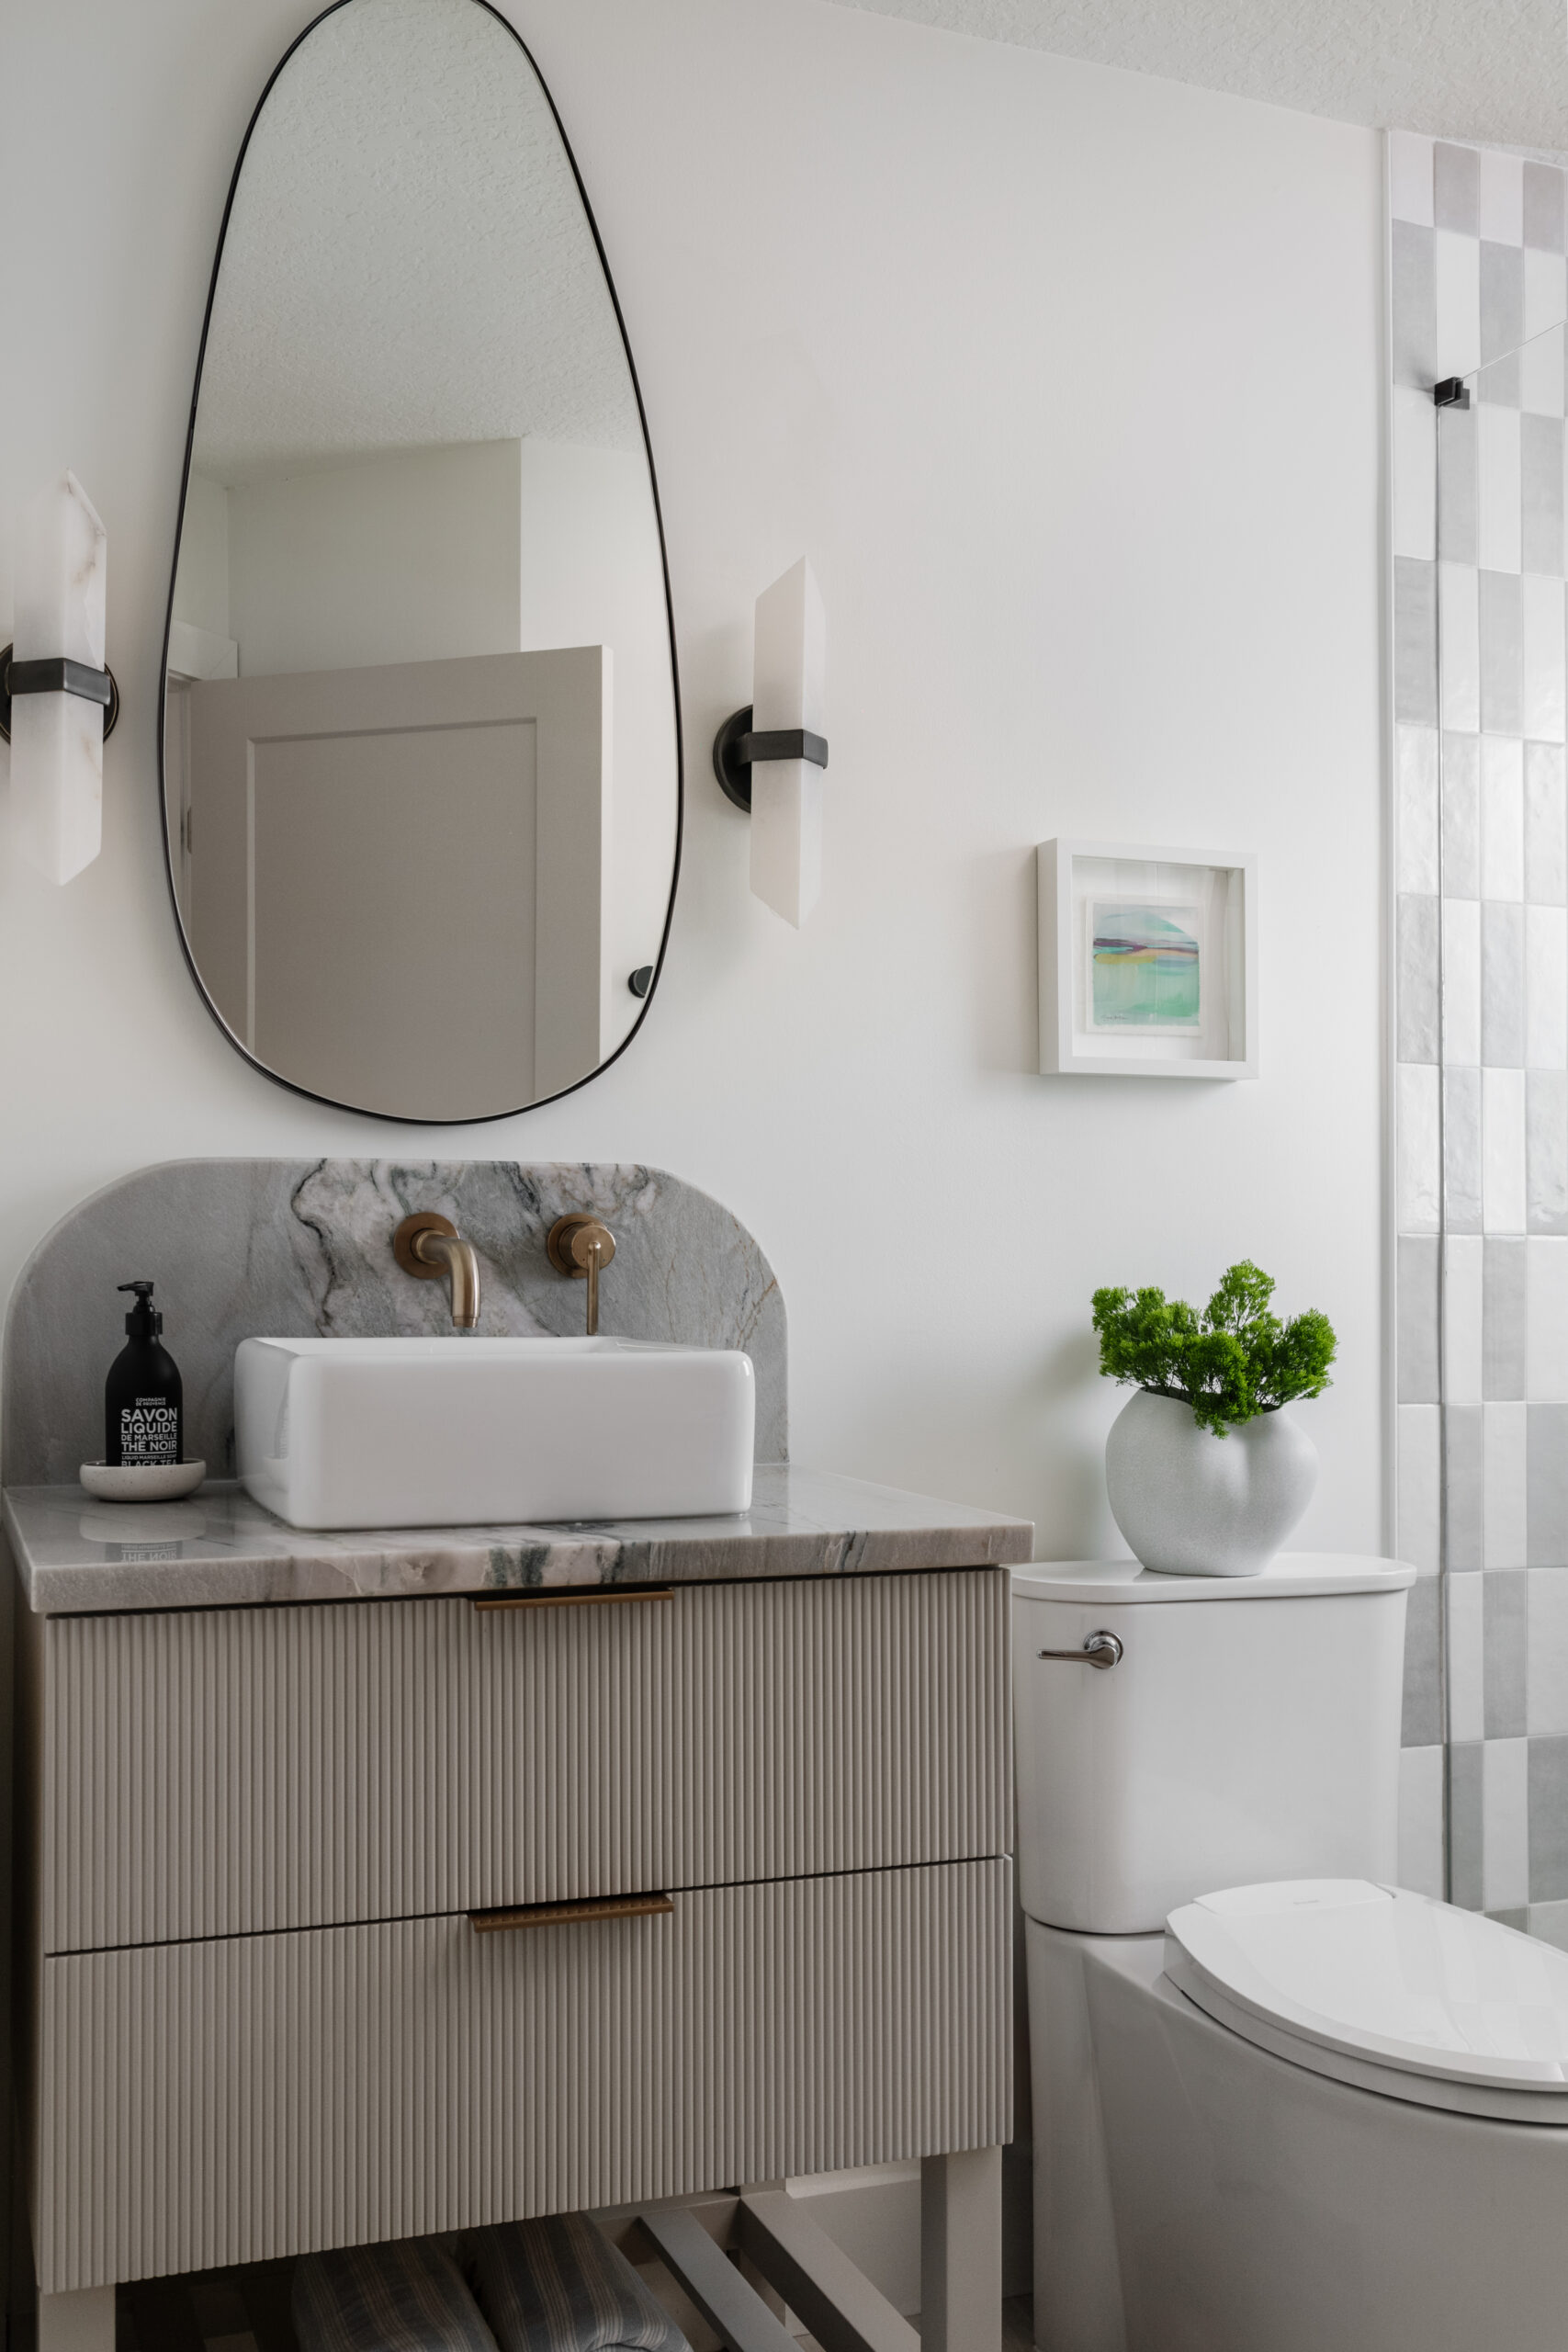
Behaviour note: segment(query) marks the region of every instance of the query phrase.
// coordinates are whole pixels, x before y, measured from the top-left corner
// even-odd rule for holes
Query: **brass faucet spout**
[[[452,1323],[458,1329],[472,1329],[479,1319],[479,1280],[477,1258],[471,1244],[460,1238],[445,1236],[425,1230],[415,1238],[412,1253],[425,1265],[446,1273],[449,1283]]]
[[[449,1221],[433,1213],[419,1213],[404,1219],[394,1235],[394,1253],[400,1267],[421,1280],[448,1280],[452,1323],[457,1329],[475,1329],[480,1315],[480,1281],[477,1255],[471,1244],[457,1235]]]

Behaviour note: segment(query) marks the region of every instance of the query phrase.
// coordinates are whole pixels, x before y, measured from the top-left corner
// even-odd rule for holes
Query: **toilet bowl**
[[[1568,2342],[1568,1954],[1393,1883],[1399,1679],[1407,1569],[1393,1562],[1284,1556],[1244,1590],[1148,1575],[1131,1562],[1056,1566],[1013,1573],[1020,1876],[1026,1923],[1035,2179],[1035,2339],[1042,2352],[1560,2352]],[[1088,1663],[1094,1635],[1113,1635],[1120,1653],[1110,1668]]]

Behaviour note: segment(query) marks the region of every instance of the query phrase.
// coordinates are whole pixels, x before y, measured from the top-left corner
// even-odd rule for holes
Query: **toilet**
[[[1415,1571],[1384,1559],[1284,1554],[1251,1579],[1158,1576],[1130,1561],[1042,1565],[1012,1572],[1020,1893],[1025,1917],[1033,2118],[1035,2343],[1045,2352],[1563,2352],[1568,2332],[1568,1955],[1490,1920],[1396,1887],[1397,1776],[1405,1597]]]

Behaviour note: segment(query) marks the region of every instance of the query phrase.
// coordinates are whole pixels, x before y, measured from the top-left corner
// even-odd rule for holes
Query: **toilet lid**
[[[1568,1954],[1494,1921],[1419,1894],[1355,1880],[1280,1882],[1213,1893],[1171,1914],[1166,1929],[1165,1974],[1199,2007],[1247,2039],[1314,2070],[1419,2103],[1519,2120],[1568,2125]]]

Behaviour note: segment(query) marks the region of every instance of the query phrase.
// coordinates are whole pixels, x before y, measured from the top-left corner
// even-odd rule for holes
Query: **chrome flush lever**
[[[1080,1650],[1044,1649],[1036,1654],[1041,1658],[1085,1663],[1098,1670],[1110,1670],[1120,1662],[1123,1655],[1123,1645],[1118,1636],[1108,1631],[1101,1630],[1088,1635]]]

